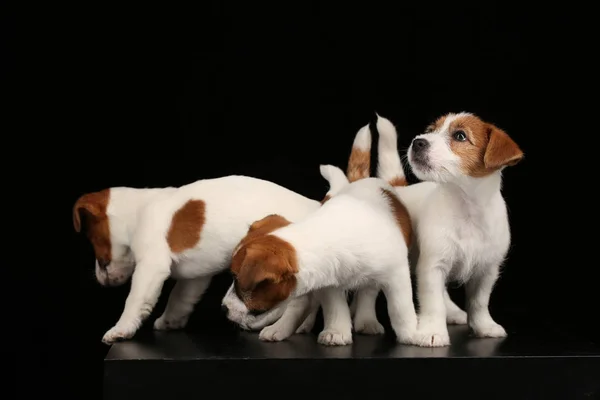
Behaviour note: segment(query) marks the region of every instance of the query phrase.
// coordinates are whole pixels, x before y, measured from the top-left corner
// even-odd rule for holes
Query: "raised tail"
[[[330,186],[329,190],[321,202],[323,204],[332,197],[340,191],[345,186],[350,183],[348,179],[342,170],[338,167],[331,165],[320,165],[320,171],[323,178],[327,180]]]
[[[377,176],[394,186],[407,186],[407,181],[398,151],[397,146],[397,132],[395,126],[386,118],[377,115],[377,121],[376,125],[379,133],[378,150],[378,159]]]
[[[347,168],[346,175],[349,181],[352,182],[369,177],[370,175],[371,144],[372,138],[369,126],[368,124],[361,128],[357,133],[354,140]]]

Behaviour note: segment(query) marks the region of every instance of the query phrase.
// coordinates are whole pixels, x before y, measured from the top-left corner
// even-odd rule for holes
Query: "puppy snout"
[[[418,138],[413,140],[413,152],[417,153],[421,153],[426,150],[429,146],[430,144],[426,139],[422,138]]]
[[[98,258],[98,264],[101,269],[106,269],[110,263],[110,261],[105,259],[100,258],[99,260]]]

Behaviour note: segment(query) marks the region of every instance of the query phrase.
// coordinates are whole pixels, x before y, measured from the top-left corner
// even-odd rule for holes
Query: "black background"
[[[493,296],[492,307],[501,320],[519,312],[567,326],[579,335],[599,342],[594,274],[598,263],[588,255],[595,233],[591,211],[596,117],[586,113],[592,83],[584,57],[591,51],[576,30],[588,10],[546,5],[542,7],[511,6],[484,2],[473,5],[449,3],[445,6],[421,2],[381,5],[348,2],[343,5],[313,5],[304,2],[263,5],[201,2],[197,9],[169,9],[144,3],[135,9],[88,4],[47,6],[45,10],[3,13],[3,86],[6,90],[3,171],[8,190],[3,197],[11,224],[6,268],[11,273],[3,281],[5,351],[13,358],[18,380],[5,375],[21,394],[29,390],[60,391],[64,398],[92,398],[100,392],[102,359],[108,349],[99,341],[120,315],[128,287],[104,290],[94,280],[92,247],[72,229],[71,208],[79,195],[112,186],[153,187],[184,184],[199,179],[240,173],[270,180],[319,201],[328,189],[317,168],[323,162],[345,168],[355,132],[379,113],[398,126],[400,152],[435,118],[447,112],[471,111],[506,130],[527,154],[523,162],[505,172],[504,189],[514,237],[509,262]],[[228,281],[221,277],[194,314],[194,326],[227,325],[216,310]]]

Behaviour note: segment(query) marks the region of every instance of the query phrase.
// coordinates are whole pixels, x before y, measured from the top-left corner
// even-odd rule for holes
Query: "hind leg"
[[[457,305],[451,300],[447,287],[444,291],[444,300],[446,311],[446,318],[447,324],[454,325],[463,325],[467,324],[467,313],[464,311]]]
[[[319,291],[317,295],[321,300],[321,304],[323,308],[324,322],[324,328],[318,337],[318,343],[325,345],[347,345],[352,343],[352,322],[349,308],[345,293],[343,290],[336,288],[327,288]]]
[[[386,282],[382,282],[382,288],[388,304],[388,310],[390,321],[398,342],[404,344],[414,344],[417,332],[417,316],[413,301],[411,281],[410,273],[408,265],[408,259],[400,265],[395,265],[390,268],[391,274]]]
[[[376,301],[380,289],[377,287],[365,287],[358,290],[353,301],[355,304],[355,309],[353,321],[354,330],[355,332],[367,335],[373,335],[382,334],[385,332],[384,328],[377,319],[376,312]]]
[[[196,304],[198,303],[208,287],[213,277],[211,276],[192,279],[183,279],[177,281],[171,292],[164,313],[154,323],[154,329],[159,330],[171,330],[184,328],[187,324],[189,317],[192,313]]]

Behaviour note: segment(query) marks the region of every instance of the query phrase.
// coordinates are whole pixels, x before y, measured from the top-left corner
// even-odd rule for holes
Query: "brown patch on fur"
[[[349,160],[346,174],[349,182],[352,182],[369,177],[370,175],[370,151],[365,151],[357,147],[353,147],[351,153]]]
[[[389,181],[389,184],[394,187],[405,186],[409,185],[408,184],[407,181],[405,177],[395,177]]]
[[[405,206],[394,193],[386,189],[381,189],[384,196],[388,199],[390,204],[391,210],[401,230],[407,246],[409,249],[412,243],[412,222],[410,216],[406,207]]]
[[[523,158],[524,154],[516,143],[509,137],[507,133],[493,125],[485,122],[475,116],[466,116],[455,119],[450,125],[448,134],[451,135],[450,147],[453,152],[461,158],[461,168],[464,173],[473,177],[484,177],[506,166],[514,166]],[[460,142],[453,139],[452,136],[458,130],[464,131],[467,137],[466,141]]]
[[[72,217],[75,230],[80,233],[83,230],[93,246],[96,258],[101,265],[106,265],[112,261],[109,219],[107,215],[107,208],[110,198],[110,188],[100,191],[86,194],[80,197],[76,202],[73,208],[73,213]]]
[[[321,203],[322,206],[324,204],[332,197],[328,194],[326,194],[326,195],[320,203]]]
[[[425,133],[429,133],[437,130],[441,128],[443,125],[447,117],[447,115],[446,115],[439,117],[435,122],[431,124],[426,128]]]
[[[179,253],[192,248],[196,246],[200,239],[202,229],[205,222],[205,202],[201,200],[190,200],[180,208],[173,216],[169,230],[167,234],[167,242],[172,252]]]
[[[286,241],[274,235],[266,234],[255,238],[241,247],[239,251],[233,257],[231,265],[231,271],[234,276],[234,286],[238,296],[250,311],[268,311],[287,298],[296,287],[296,279],[295,275],[298,271],[296,252],[293,246]]]

